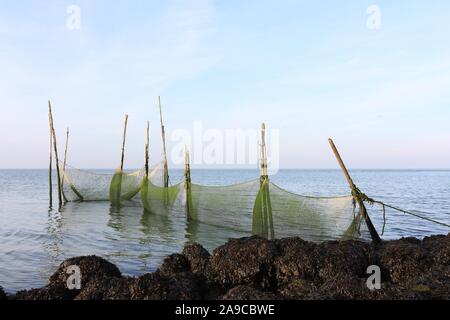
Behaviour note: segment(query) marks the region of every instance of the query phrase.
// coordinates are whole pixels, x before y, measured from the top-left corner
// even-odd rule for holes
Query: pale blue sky
[[[179,128],[191,129],[195,120],[210,128],[257,128],[263,120],[280,131],[280,166],[292,168],[335,168],[336,164],[327,144],[327,137],[333,136],[350,168],[450,168],[450,3],[446,1],[285,1],[207,1],[12,1],[0,0],[0,168],[43,168],[47,165],[48,147],[46,101],[50,98],[54,105],[55,120],[61,150],[65,126],[71,127],[70,163],[78,167],[114,167],[118,165],[123,114],[130,114],[126,161],[128,167],[139,167],[142,163],[145,121],[151,120],[153,161],[160,158],[161,148],[155,97],[162,96],[168,134]],[[81,30],[70,31],[66,25],[67,7],[72,4],[81,7]],[[374,4],[381,8],[381,30],[367,29],[367,7]]]

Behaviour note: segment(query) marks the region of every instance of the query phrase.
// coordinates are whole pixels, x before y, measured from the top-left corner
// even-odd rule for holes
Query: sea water
[[[103,257],[116,264],[125,275],[138,275],[155,270],[166,255],[180,251],[190,239],[189,229],[185,218],[145,213],[139,203],[131,203],[119,209],[111,208],[109,202],[69,203],[60,210],[49,210],[48,205],[48,178],[46,170],[0,170],[0,285],[8,292],[46,285],[49,277],[63,260],[70,257],[95,254]],[[355,182],[361,190],[371,197],[408,210],[415,210],[428,217],[450,224],[450,171],[428,170],[356,170],[351,172]],[[272,182],[288,190],[302,195],[325,196],[346,195],[350,193],[340,170],[282,170],[276,175],[271,177]],[[435,224],[404,214],[387,211],[384,239],[392,239],[408,236],[421,238],[435,234],[449,234],[449,228]],[[206,185],[227,185],[258,178],[258,170],[192,170],[191,175],[194,183]],[[211,236],[203,239],[202,245],[211,250],[227,241],[230,233],[213,226],[203,226]],[[380,233],[383,225],[382,211],[369,208],[371,217]],[[171,180],[175,182],[181,179],[183,171],[174,169],[171,173]],[[250,236],[250,232],[233,232],[232,237]]]

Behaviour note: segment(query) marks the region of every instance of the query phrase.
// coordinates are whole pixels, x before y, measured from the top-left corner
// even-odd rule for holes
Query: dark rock
[[[347,273],[341,273],[326,279],[324,283],[319,287],[311,292],[307,298],[317,300],[356,300],[367,299],[369,296],[371,291],[368,288],[366,284],[366,280],[361,278],[355,277]]]
[[[213,282],[216,282],[226,288],[230,288],[242,284],[251,285],[263,288],[276,287],[276,281],[272,264],[278,252],[276,245],[272,241],[257,237],[249,237],[251,238],[233,239],[229,240],[225,245],[221,246],[214,250],[210,260],[211,270],[208,278]]]
[[[193,243],[194,244],[189,244],[184,247],[182,253],[188,260],[190,264],[191,270],[195,274],[199,274],[204,275],[208,273],[208,271],[210,260],[210,253],[199,244]]]
[[[110,277],[103,278],[91,281],[86,285],[82,289],[80,293],[76,296],[75,300],[127,300],[131,299],[131,290],[130,288],[136,279],[127,277],[122,278]]]
[[[121,277],[121,274],[118,268],[113,264],[102,258],[95,256],[87,256],[83,257],[77,257],[68,259],[64,261],[50,278],[49,283],[46,287],[39,289],[34,289],[21,291],[16,294],[15,299],[24,300],[73,300],[81,291],[77,289],[67,289],[67,279],[72,274],[67,273],[69,267],[75,265],[80,268],[81,278],[81,288],[88,286],[90,282],[96,282],[101,280],[106,277]]]
[[[229,290],[226,294],[221,297],[221,300],[273,300],[278,299],[276,295],[270,292],[266,292],[262,291],[250,286],[240,285]]]
[[[374,290],[369,293],[368,299],[375,300],[424,300],[441,299],[445,299],[433,292],[432,289],[425,285],[417,285],[406,287],[401,285],[393,284],[388,282],[382,284],[381,290]]]
[[[224,288],[216,283],[208,279],[208,277],[211,273],[210,272],[210,258],[211,256],[207,250],[203,248],[200,244],[196,243],[191,243],[193,244],[188,244],[183,248],[182,253],[188,260],[190,264],[191,272],[196,275],[199,279],[202,289],[203,294],[203,298],[207,300],[215,300],[221,297],[225,292]]]
[[[69,290],[65,287],[57,286],[46,286],[46,287],[38,289],[24,290],[17,292],[13,299],[17,300],[72,300],[78,294],[78,290]]]
[[[67,259],[63,262],[55,273],[50,277],[49,284],[51,286],[59,286],[66,287],[66,282],[70,274],[67,273],[68,267],[75,265],[80,268],[81,276],[81,286],[87,285],[90,281],[107,277],[121,277],[121,272],[115,265],[100,257],[94,256],[84,256]]]
[[[6,294],[1,286],[0,287],[0,300],[6,300],[8,299]]]
[[[450,237],[442,236],[433,236],[429,237],[424,237],[422,244],[423,249],[427,250],[430,262],[432,262],[432,267],[440,270],[445,271],[450,264]]]
[[[156,271],[158,272],[162,275],[169,277],[173,275],[181,272],[190,271],[190,265],[188,260],[184,255],[178,254],[173,254],[166,257],[163,262],[159,269]]]
[[[293,280],[285,284],[278,289],[278,294],[282,296],[283,298],[288,299],[307,299],[313,291],[317,289],[316,285],[312,281],[301,279],[293,279]]]
[[[339,274],[346,274],[352,276],[365,276],[369,262],[369,252],[370,248],[368,244],[357,241],[343,241],[345,242],[330,241],[318,245],[316,255],[322,258],[317,261],[319,270],[319,275],[322,280],[333,279]]]
[[[388,276],[388,280],[395,284],[399,284],[406,285],[410,282],[416,280],[418,276],[428,271],[431,266],[427,251],[421,246],[421,242],[410,238],[405,238],[403,239],[386,242],[377,250],[378,262],[383,274]]]
[[[165,277],[158,273],[147,274],[138,278],[130,284],[131,299],[136,300],[198,300],[202,298],[200,285],[198,283],[198,279],[191,272],[186,272],[184,273],[180,273],[170,278]]]
[[[275,259],[274,265],[278,286],[283,286],[295,280],[303,279],[310,280],[316,279],[318,275],[318,263],[321,259],[316,248],[318,246],[313,243],[305,241],[299,238],[285,238],[287,239],[275,240],[275,242],[281,255]]]
[[[338,242],[325,242],[319,245],[304,241],[298,237],[270,241],[259,237],[235,239],[216,249],[211,256],[201,245],[193,244],[185,247],[182,254],[174,254],[167,257],[157,271],[137,278],[123,277],[117,267],[105,260],[94,256],[73,258],[64,261],[50,279],[49,284],[44,288],[19,291],[16,295],[8,298],[22,300],[67,300],[152,299],[156,300],[241,299],[262,300],[279,298],[290,299],[424,299],[439,299],[450,300],[450,234],[446,236],[431,236],[421,241],[414,238],[386,241],[376,246],[356,241]],[[381,290],[369,290],[366,283],[369,276],[366,272],[369,265],[379,265],[382,275]],[[70,265],[77,265],[81,270],[81,290],[68,290],[66,282],[69,276],[66,272]],[[0,287],[0,300],[7,298]]]

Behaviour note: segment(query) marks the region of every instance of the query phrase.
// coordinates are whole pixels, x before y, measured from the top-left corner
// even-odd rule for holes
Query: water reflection
[[[48,254],[51,260],[52,264],[58,263],[61,253],[61,248],[63,240],[62,237],[62,227],[63,223],[62,214],[60,211],[50,208],[48,211],[48,217],[46,231],[47,229],[48,239],[44,244],[44,247]]]

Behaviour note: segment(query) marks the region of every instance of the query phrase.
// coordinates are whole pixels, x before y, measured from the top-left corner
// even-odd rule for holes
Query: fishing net
[[[313,241],[334,240],[344,239],[346,240],[360,238],[370,238],[358,208],[354,204],[352,196],[332,197],[317,197],[303,196],[292,193],[281,188],[274,184],[269,182],[267,187],[260,191],[266,193],[270,201],[272,216],[273,230],[276,237],[284,237],[299,236],[305,240]]]
[[[114,174],[111,180],[109,191],[109,199],[113,205],[120,205],[122,201],[128,201],[130,200],[139,193],[144,175],[144,170],[139,170],[131,173],[127,173],[119,170],[117,170]]]
[[[275,238],[298,236],[306,240],[317,242],[328,240],[370,238],[366,225],[359,212],[358,207],[354,205],[352,196],[332,197],[312,197],[295,194],[281,188],[273,183],[266,177],[228,186],[210,186],[181,182],[164,187],[164,163],[159,163],[150,169],[147,178],[143,169],[129,173],[118,171],[113,174],[105,174],[76,169],[68,166],[63,170],[64,184],[63,188],[66,201],[103,201],[109,201],[113,204],[119,204],[123,201],[139,197],[143,207],[148,213],[167,215],[184,215],[189,222],[187,232],[196,240],[204,230],[220,230],[234,237],[239,235],[252,234],[268,238]]]
[[[196,184],[191,184],[191,212],[188,212],[191,218],[205,224],[227,228],[237,231],[251,232],[252,228],[252,212],[259,186],[259,181],[256,179],[251,181],[229,186],[204,186]],[[181,203],[190,201],[187,199]]]
[[[144,209],[152,213],[159,213],[168,214],[173,207],[174,203],[183,188],[183,183],[178,183],[172,186],[164,187],[165,179],[164,162],[160,162],[149,171],[148,177],[143,177],[140,195]]]
[[[299,236],[306,240],[318,242],[328,240],[370,238],[357,206],[354,205],[352,196],[333,197],[311,197],[298,195],[285,190],[270,182],[268,178],[256,179],[238,184],[226,186],[208,186],[191,183],[186,184],[182,182],[166,188],[155,185],[162,182],[161,166],[151,173],[148,179],[144,179],[141,190],[141,199],[145,209],[153,213],[160,214],[185,215],[188,222],[188,230],[191,239],[198,240],[203,230],[220,230],[221,234],[228,233],[230,237],[238,235],[253,234],[268,238],[276,238]]]
[[[62,163],[60,169],[62,173],[63,181],[63,187],[64,197],[66,201],[110,201],[113,203],[120,203],[120,200],[129,200],[136,196],[139,192],[144,174],[144,170],[138,170],[130,173],[122,172],[118,170],[114,173],[98,173],[90,171],[77,169],[70,166],[66,165],[64,170]]]
[[[192,212],[190,212],[191,217],[201,223],[211,226],[219,226],[223,229],[229,229],[234,232],[245,232],[269,238],[276,238],[299,236],[305,240],[319,242],[325,240],[331,240],[365,238],[369,237],[357,208],[354,205],[352,196],[336,197],[311,197],[298,195],[282,189],[271,182],[267,179],[257,179],[247,182],[231,186],[204,186],[192,184],[191,189]]]
[[[140,194],[143,207],[148,211],[154,213],[169,213],[183,186],[181,183],[175,185],[167,188],[154,185],[150,180],[152,179],[144,178],[142,183],[141,192]]]

